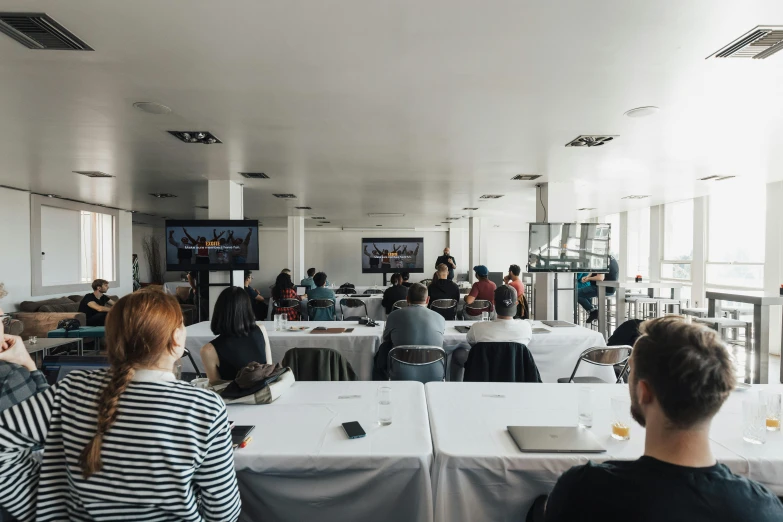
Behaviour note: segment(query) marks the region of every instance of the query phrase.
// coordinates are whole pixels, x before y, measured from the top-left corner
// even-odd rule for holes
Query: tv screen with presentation
[[[424,255],[423,246],[423,238],[362,238],[362,273],[389,273],[400,272],[423,273],[424,269],[423,259]]]
[[[258,220],[166,220],[166,265],[168,271],[207,270],[259,270]]]
[[[609,246],[611,231],[610,224],[578,223],[531,223],[529,230],[529,258],[528,271],[533,272],[587,272],[594,273],[609,272]]]

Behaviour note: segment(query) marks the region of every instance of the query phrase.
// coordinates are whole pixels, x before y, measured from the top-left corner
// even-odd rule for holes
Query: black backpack
[[[73,330],[78,330],[81,326],[80,322],[76,319],[62,319],[57,323],[57,328],[65,330],[67,338],[69,332]]]

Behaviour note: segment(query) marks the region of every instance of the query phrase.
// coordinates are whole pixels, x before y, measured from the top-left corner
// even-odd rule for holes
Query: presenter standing
[[[454,280],[454,269],[457,267],[454,257],[451,256],[449,247],[446,247],[443,252],[443,255],[438,257],[435,263],[435,267],[437,270],[438,265],[443,264],[448,267],[448,280]]]

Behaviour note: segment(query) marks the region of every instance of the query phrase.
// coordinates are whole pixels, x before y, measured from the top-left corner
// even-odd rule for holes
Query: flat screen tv
[[[259,270],[258,220],[166,220],[166,265],[168,271],[207,270]]]
[[[581,272],[600,273],[609,271],[609,245],[611,233],[611,224],[579,223],[531,223],[529,230],[529,258],[528,271],[533,272]]]
[[[424,269],[423,259],[424,255],[423,244],[423,238],[362,238],[362,273],[391,273],[398,272],[423,273]]]

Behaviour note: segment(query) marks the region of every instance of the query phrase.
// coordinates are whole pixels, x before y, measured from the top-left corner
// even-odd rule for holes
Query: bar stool
[[[724,317],[716,318],[701,318],[693,317],[693,323],[703,324],[719,332],[722,340],[730,344],[744,346],[745,350],[745,376],[749,383],[751,378],[751,374],[753,350],[753,322]],[[738,343],[738,330],[744,327],[745,338],[744,343]]]
[[[682,315],[686,315],[694,317],[703,318],[707,318],[708,308],[682,308],[681,311]]]
[[[626,297],[629,313],[629,319],[639,319],[643,320],[658,317],[659,307],[659,299],[642,296],[636,297]]]
[[[677,299],[658,297],[654,298],[658,301],[658,312],[668,313],[668,307],[672,307],[672,313],[679,315],[681,315],[682,306],[682,302]],[[676,312],[673,310],[676,306]]]

